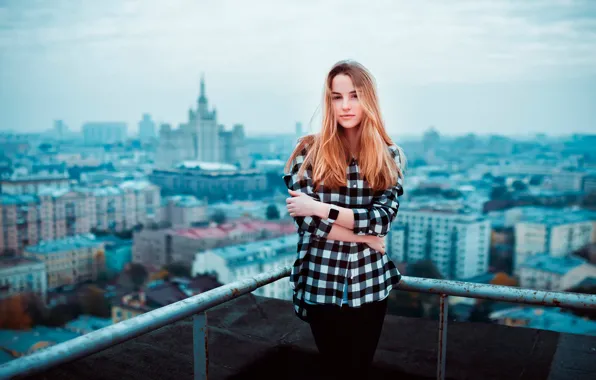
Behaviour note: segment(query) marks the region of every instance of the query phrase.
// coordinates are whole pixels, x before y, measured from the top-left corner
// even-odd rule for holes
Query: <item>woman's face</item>
[[[349,76],[342,74],[338,74],[333,78],[331,91],[332,105],[333,111],[336,118],[341,126],[347,129],[358,127],[362,119],[363,113],[360,103],[351,79]]]

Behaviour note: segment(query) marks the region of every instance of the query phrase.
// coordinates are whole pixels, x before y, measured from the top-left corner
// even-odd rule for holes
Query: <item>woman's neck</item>
[[[358,127],[347,129],[344,128],[345,137],[349,145],[348,147],[351,155],[355,157],[359,151],[360,147],[361,130],[359,126]]]

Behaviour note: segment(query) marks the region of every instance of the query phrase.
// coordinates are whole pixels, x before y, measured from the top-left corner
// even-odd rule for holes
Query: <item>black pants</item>
[[[321,375],[317,378],[334,379],[367,379],[380,336],[387,308],[387,297],[384,300],[365,304],[357,308],[351,308],[346,305],[341,307],[334,305],[307,305],[307,309],[311,330],[321,357]]]

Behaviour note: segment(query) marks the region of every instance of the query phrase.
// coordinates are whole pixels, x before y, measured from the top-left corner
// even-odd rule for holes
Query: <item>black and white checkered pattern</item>
[[[381,300],[387,296],[394,285],[398,283],[401,276],[394,263],[389,259],[388,255],[382,254],[363,243],[353,243],[326,239],[335,221],[314,216],[294,217],[299,235],[297,254],[290,277],[291,286],[294,292],[293,302],[296,315],[303,320],[308,321],[305,302],[341,305],[344,285],[347,277],[348,285],[348,306],[358,307],[365,303]],[[324,183],[316,193],[313,188],[311,167],[306,169],[304,177],[299,178],[297,174],[307,153],[307,147],[291,162],[291,170],[283,176],[286,185],[289,189],[305,193],[319,201],[352,209],[354,213],[354,233],[361,235],[386,236],[398,210],[399,204],[398,197],[404,193],[400,182],[383,191],[375,192],[368,185],[367,181],[361,177],[357,161],[353,159],[346,170],[347,181],[346,186],[333,190],[325,189]],[[395,160],[400,164],[397,146],[393,145],[388,147]]]

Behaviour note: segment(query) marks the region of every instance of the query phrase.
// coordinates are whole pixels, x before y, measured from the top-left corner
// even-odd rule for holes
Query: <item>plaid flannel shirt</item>
[[[293,290],[293,304],[296,315],[304,321],[308,321],[306,302],[321,304],[334,304],[341,306],[344,287],[346,279],[348,284],[348,306],[358,307],[365,303],[381,300],[386,297],[401,277],[395,265],[386,254],[382,254],[363,243],[346,242],[327,239],[335,220],[321,218],[316,216],[294,217],[299,235],[296,260],[293,265],[290,277],[290,283]],[[306,148],[292,160],[290,172],[284,174],[283,178],[288,189],[305,193],[319,201],[351,209],[354,214],[354,234],[384,236],[389,232],[391,223],[395,218],[399,205],[398,197],[404,193],[400,181],[393,186],[383,191],[373,191],[361,176],[357,162],[354,158],[346,169],[347,185],[333,190],[325,189],[323,183],[316,193],[313,188],[311,167],[306,169],[303,177],[299,178],[297,174],[303,162],[307,152]],[[394,159],[400,164],[397,146],[393,145],[388,147]]]

